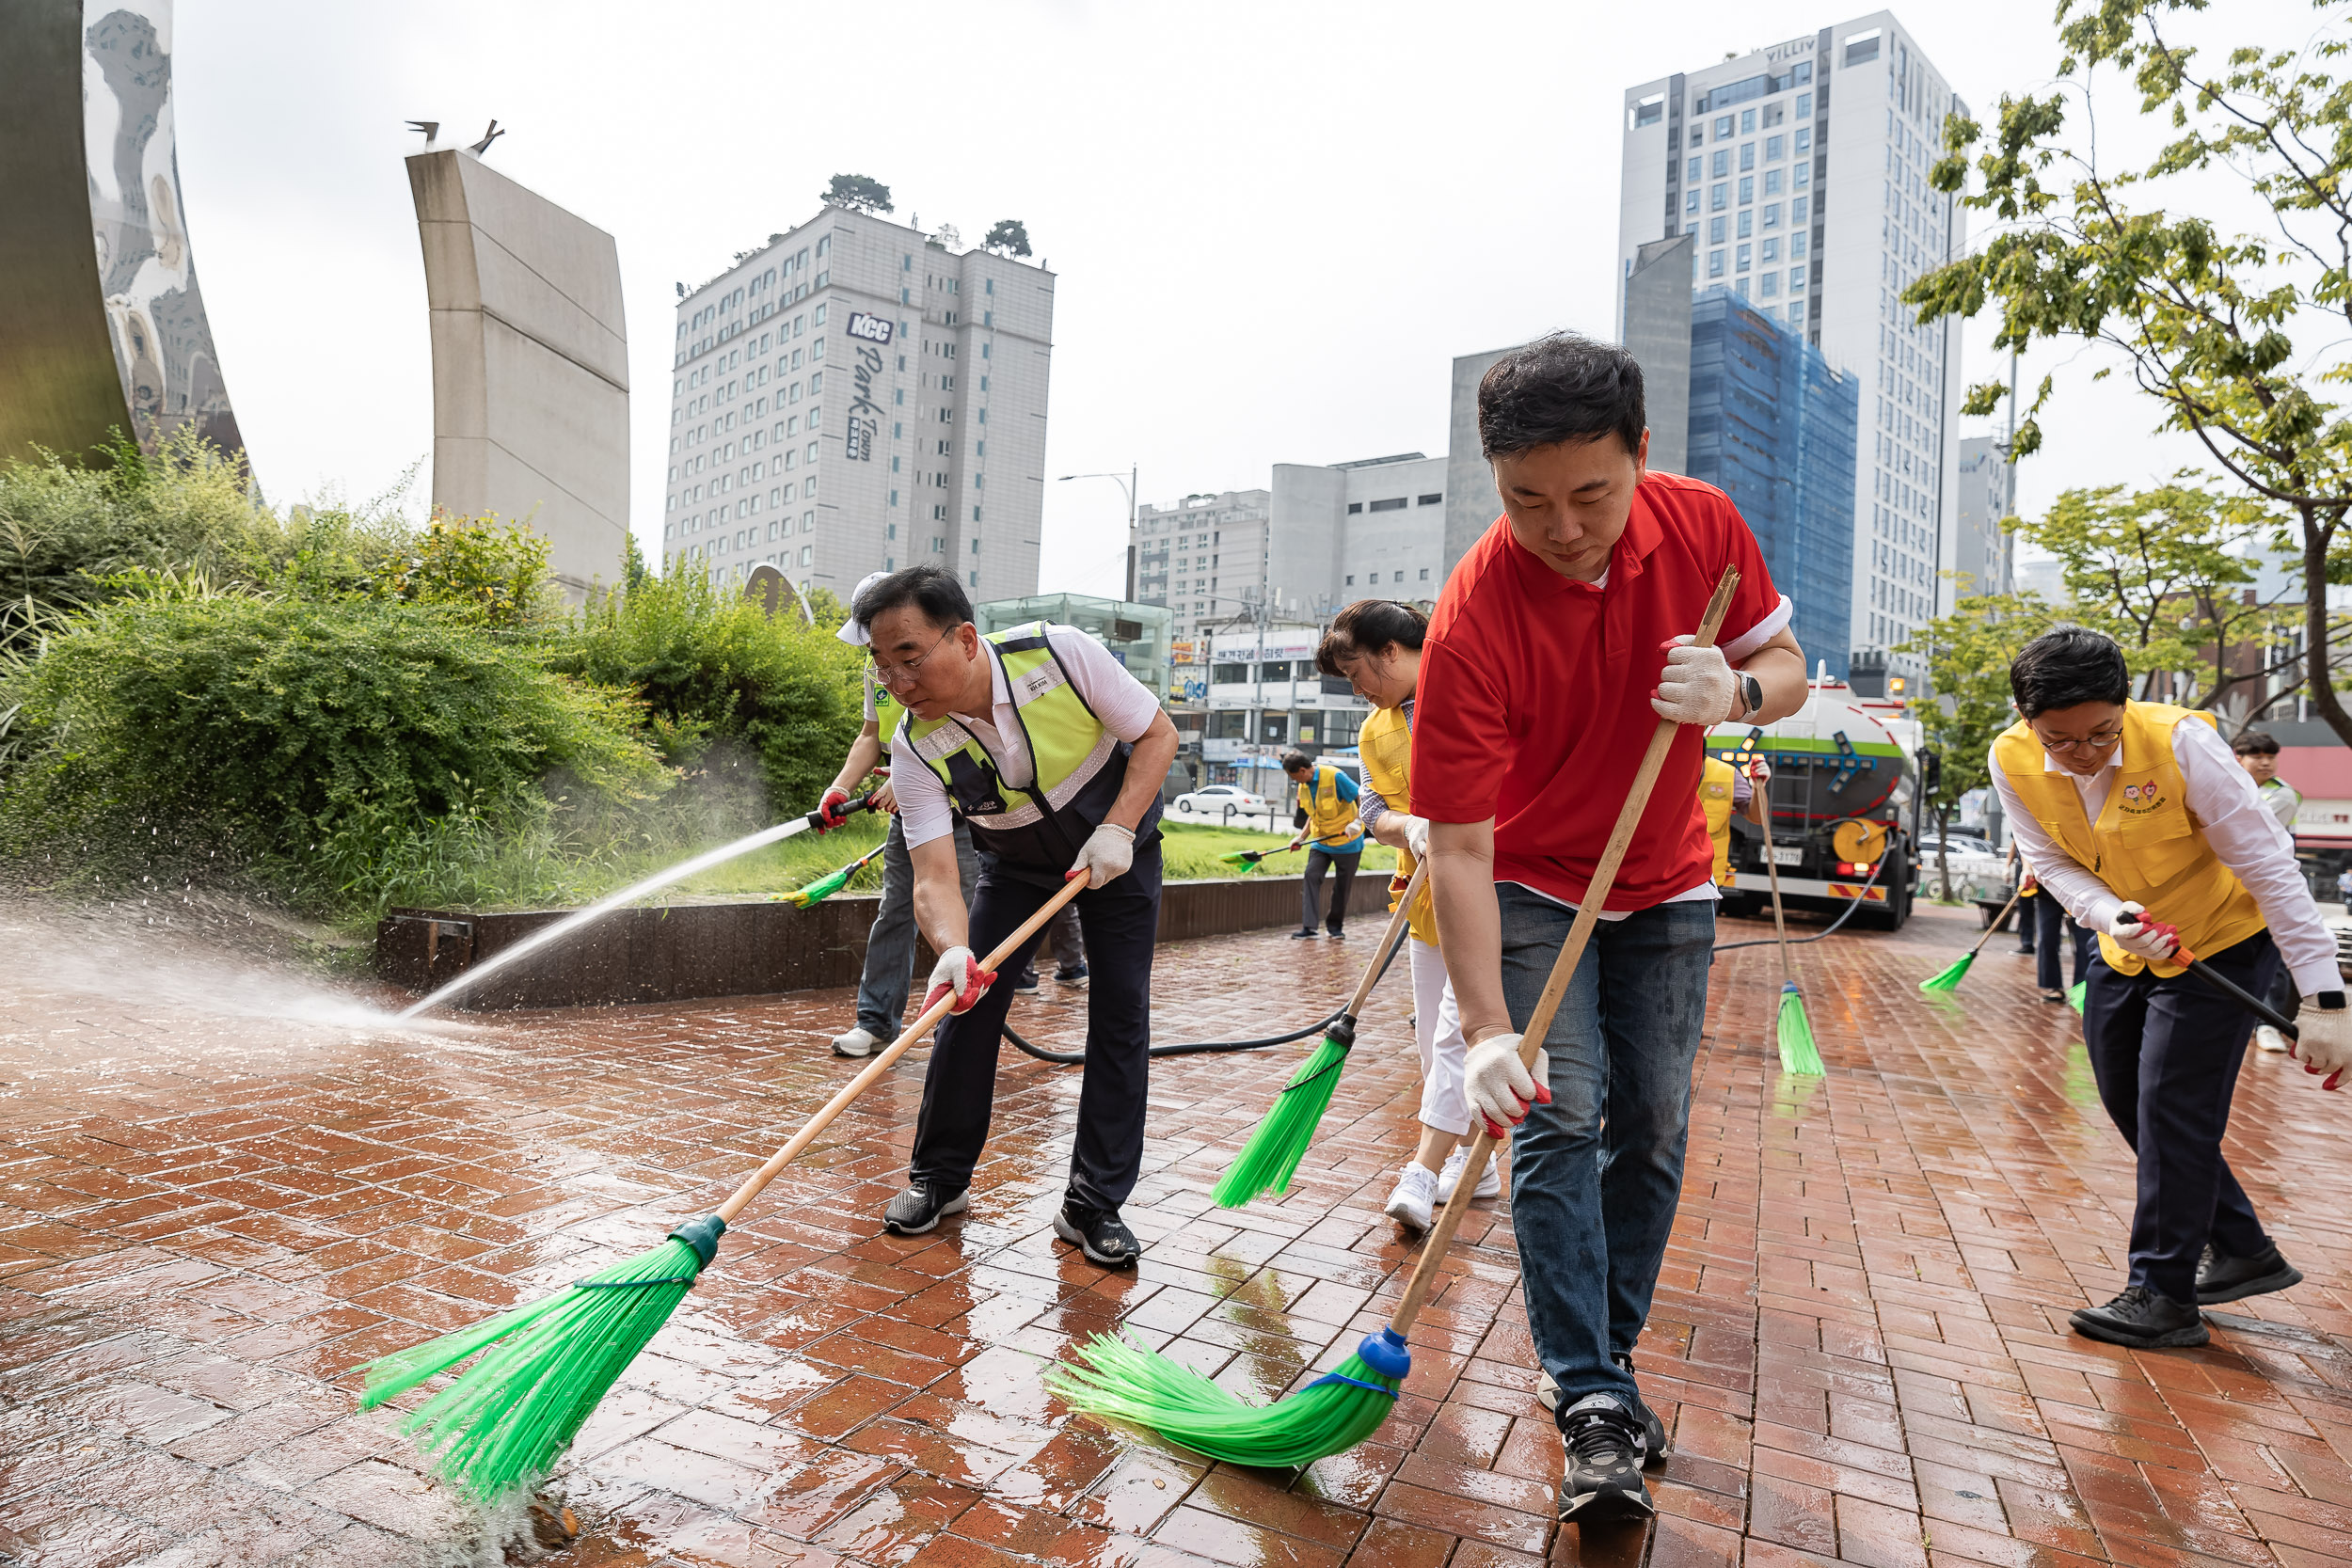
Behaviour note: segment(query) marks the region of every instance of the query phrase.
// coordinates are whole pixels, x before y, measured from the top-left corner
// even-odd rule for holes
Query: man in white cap
[[[885,779],[875,789],[876,806],[891,815],[883,858],[883,884],[879,909],[870,930],[857,996],[857,1014],[853,1027],[831,1041],[835,1055],[862,1058],[899,1032],[911,986],[917,930],[914,910],[914,869],[891,784]],[[851,798],[851,790],[876,769],[905,710],[874,679],[870,660],[863,665],[864,724],[834,783],[826,789],[819,805],[833,826],[847,818],[841,809]],[[953,827],[954,847],[967,906],[975,889],[979,865],[968,829],[959,816]],[[835,634],[842,641],[864,649],[869,643],[869,634],[853,614],[856,597],[889,574],[867,573],[851,596],[852,612]]]

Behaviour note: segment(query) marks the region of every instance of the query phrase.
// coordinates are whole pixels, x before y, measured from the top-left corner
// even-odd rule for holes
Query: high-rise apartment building
[[[1143,504],[1137,507],[1136,599],[1142,603],[1167,606],[1171,612],[1173,640],[1195,644],[1208,635],[1207,627],[1255,612],[1263,596],[1271,493],[1263,489],[1189,494],[1170,507]]]
[[[2013,592],[2012,540],[2003,530],[2003,521],[2015,512],[2014,467],[2006,460],[2003,442],[1990,436],[1962,440],[1956,476],[1957,509],[1956,546],[1951,565],[1961,576],[1954,585],[1956,594],[1994,595]]]
[[[1939,573],[1953,564],[1957,514],[1955,419],[1961,389],[1958,341],[1948,322],[1922,327],[1899,295],[1917,276],[1960,251],[1964,229],[1957,204],[1927,184],[1946,115],[1967,111],[1891,12],[1880,11],[1737,57],[1631,87],[1626,94],[1619,277],[1631,277],[1642,245],[1675,235],[1691,234],[1693,291],[1722,290],[1801,333],[1838,370],[1857,376],[1861,422],[1855,468],[1853,571],[1844,608],[1849,649],[1883,649],[1902,641],[1951,599]],[[1890,667],[1916,676],[1925,673],[1900,655]]]
[[[1445,499],[1449,459],[1409,452],[1324,466],[1279,464],[1274,467],[1266,581],[1275,610],[1321,624],[1348,603],[1366,596],[1434,602],[1445,577]]]
[[[725,272],[679,298],[661,554],[730,580],[771,563],[805,590],[823,586],[845,597],[866,573],[932,560],[953,568],[976,598],[1013,598],[1036,592],[1055,277],[1039,265],[982,249],[959,250],[952,229],[928,235],[884,217],[829,206],[809,221],[739,257]]]

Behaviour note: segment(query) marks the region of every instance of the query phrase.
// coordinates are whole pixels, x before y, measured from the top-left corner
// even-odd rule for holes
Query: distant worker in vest
[[[1993,744],[1991,778],[2042,890],[2099,935],[2102,961],[2090,965],[2083,1016],[2088,1053],[2104,1107],[2137,1158],[2137,1189],[2125,1288],[2110,1302],[2074,1312],[2074,1330],[2091,1338],[2140,1349],[2206,1343],[2200,1307],[2290,1288],[2303,1277],[2280,1253],[2220,1151],[2252,1018],[2241,1006],[2183,968],[2182,952],[2259,996],[2283,960],[2302,992],[2297,1055],[2333,1089],[2352,1056],[2352,1026],[2331,938],[2295,861],[2291,842],[2204,713],[2133,700],[2123,652],[2103,633],[2067,624],[2028,642],[2010,668],[2013,700],[2022,719]]]
[[[2255,784],[2265,807],[2271,811],[2292,840],[2301,800],[2299,793],[2277,775],[2280,743],[2267,732],[2247,728],[2231,742],[2233,756]],[[2266,999],[2280,1013],[2293,1016],[2300,1002],[2292,975],[2281,965]],[[2282,1053],[2288,1044],[2279,1030],[2264,1022],[2254,1029],[2254,1043],[2265,1052]]]
[[[1104,1268],[1130,1267],[1140,1248],[1119,1212],[1138,1179],[1147,1108],[1150,983],[1163,876],[1158,797],[1179,742],[1157,701],[1096,639],[1074,627],[1038,622],[981,636],[963,589],[950,573],[928,563],[893,574],[859,595],[854,614],[868,632],[876,674],[908,712],[892,739],[893,778],[914,873],[914,916],[939,958],[924,1003],[954,997],[931,1051],[911,1157],[909,1186],[886,1206],[884,1227],[900,1235],[929,1232],[944,1215],[961,1212],[989,1130],[997,1054],[1011,991],[980,967],[976,953],[993,950],[1073,877],[1089,884],[1076,898],[1091,975],[1086,1055],[1067,1189],[1055,1233]],[[951,836],[953,810],[969,825],[981,866],[968,909],[960,888]],[[1034,936],[1009,959],[1017,974],[1041,939]]]
[[[1411,786],[1411,729],[1426,613],[1407,602],[1374,599],[1351,604],[1336,617],[1318,646],[1317,666],[1324,674],[1349,681],[1357,694],[1375,705],[1358,736],[1360,765],[1358,816],[1370,838],[1398,850],[1391,910],[1427,852],[1428,819],[1415,814]],[[1450,1200],[1465,1170],[1471,1113],[1463,1080],[1466,1045],[1438,943],[1433,899],[1424,884],[1409,911],[1406,949],[1414,996],[1414,1026],[1422,1076],[1419,1145],[1384,1206],[1384,1212],[1412,1231],[1427,1230],[1437,1207]],[[1473,1198],[1499,1196],[1501,1180],[1491,1156],[1474,1180]]]
[[[1737,888],[1737,874],[1731,862],[1731,819],[1736,812],[1764,831],[1765,853],[1771,853],[1769,801],[1770,765],[1760,757],[1753,757],[1742,767],[1724,759],[1710,755],[1704,760],[1699,794],[1700,804],[1713,848],[1713,881],[1720,890]]]
[[[1317,937],[1319,918],[1331,940],[1343,940],[1346,911],[1366,840],[1359,815],[1359,785],[1357,780],[1333,763],[1312,761],[1296,750],[1283,753],[1282,769],[1296,787],[1295,832],[1287,848],[1310,845],[1302,883],[1302,927],[1293,933],[1294,941]],[[1320,895],[1327,869],[1334,873],[1334,887],[1327,917],[1320,912]]]
[[[900,1032],[910,988],[917,935],[913,902],[914,872],[891,784],[885,780],[874,789],[876,808],[891,814],[882,860],[884,884],[869,933],[856,998],[857,1015],[853,1027],[831,1041],[834,1055],[860,1059]],[[864,673],[864,723],[836,777],[820,799],[820,833],[845,822],[852,790],[877,769],[903,711],[875,678],[870,663]],[[967,828],[958,819],[951,830],[961,888],[967,903],[975,887],[979,864]],[[835,633],[840,641],[863,648],[869,639],[853,613]],[[850,602],[883,579],[888,574],[875,571],[860,581]]]

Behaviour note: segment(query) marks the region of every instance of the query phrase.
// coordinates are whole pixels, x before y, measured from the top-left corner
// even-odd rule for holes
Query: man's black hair
[[[2011,663],[2010,676],[2013,699],[2019,713],[2028,721],[2045,712],[2090,703],[2125,704],[2131,681],[2122,648],[2107,635],[2078,625],[2061,623],[2031,641]]]
[[[1639,364],[1628,350],[1562,331],[1544,338],[1508,355],[1488,369],[1479,386],[1477,406],[1481,447],[1486,458],[1516,456],[1538,448],[1594,439],[1614,433],[1630,455],[1639,451],[1645,422],[1644,378]]]
[[[948,629],[975,619],[970,598],[953,574],[936,564],[926,562],[906,568],[882,578],[857,597],[851,610],[859,626],[870,631],[874,621],[887,610],[910,605],[915,607],[934,629]]]
[[[1295,749],[1286,752],[1281,755],[1280,764],[1286,773],[1293,771],[1311,768],[1311,761],[1302,752]]]
[[[2236,754],[2278,755],[2281,744],[2266,731],[2249,728],[2241,732],[2233,741],[2232,750]]]
[[[1417,652],[1423,646],[1429,616],[1417,606],[1398,600],[1368,599],[1351,604],[1339,612],[1319,642],[1315,664],[1324,675],[1343,679],[1340,661],[1366,654],[1383,654],[1399,645]]]

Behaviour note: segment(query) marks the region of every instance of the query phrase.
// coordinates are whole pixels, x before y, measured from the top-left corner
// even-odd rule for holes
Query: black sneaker
[[[918,1181],[912,1183],[887,1206],[883,1219],[884,1229],[904,1236],[930,1231],[944,1215],[962,1212],[968,1208],[968,1190],[961,1190],[950,1195],[934,1186]]]
[[[1016,994],[1036,993],[1040,989],[1040,979],[1037,970],[1033,967],[1023,971],[1015,979],[1013,990]]]
[[[1138,1242],[1115,1211],[1096,1210],[1067,1201],[1054,1220],[1054,1228],[1058,1238],[1080,1249],[1090,1261],[1106,1268],[1131,1267],[1141,1250]]]
[[[1317,938],[1320,934],[1318,930],[1311,927],[1291,932],[1291,940],[1310,940]]]
[[[2075,1332],[2094,1339],[2138,1349],[2203,1345],[2209,1341],[2209,1330],[2195,1307],[2154,1294],[2144,1286],[2129,1286],[2105,1306],[2080,1309],[2071,1314],[2070,1322]]]
[[[1637,1388],[1633,1396],[1633,1416],[1642,1427],[1645,1440],[1645,1467],[1654,1467],[1662,1465],[1668,1453],[1668,1439],[1662,1421],[1646,1404]],[[1613,1353],[1612,1360],[1625,1370],[1629,1379],[1634,1375],[1633,1360],[1629,1354]]]
[[[1080,964],[1073,969],[1065,971],[1058,968],[1053,976],[1057,984],[1078,988],[1086,987],[1089,977],[1089,971],[1086,965]]]
[[[1641,1475],[1645,1457],[1643,1427],[1612,1394],[1592,1394],[1579,1400],[1561,1419],[1566,1453],[1566,1471],[1558,1497],[1557,1516],[1561,1522],[1581,1524],[1647,1519],[1656,1512]]]
[[[2200,1305],[2216,1305],[2290,1288],[2303,1280],[2302,1273],[2285,1259],[2274,1244],[2259,1257],[2240,1259],[2229,1257],[2209,1246],[2201,1258],[2196,1282],[2197,1298]]]
[[[1327,940],[1342,941],[1345,939],[1344,929],[1329,929],[1327,934]]]

